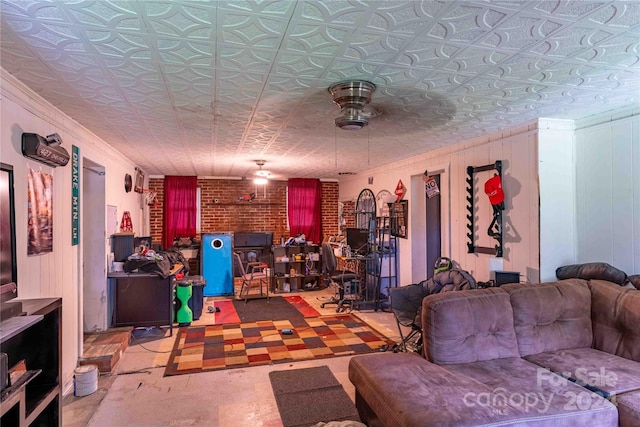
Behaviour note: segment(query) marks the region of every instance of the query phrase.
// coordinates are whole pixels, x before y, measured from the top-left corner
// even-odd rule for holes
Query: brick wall
[[[322,199],[323,235],[323,239],[327,240],[328,236],[339,234],[338,213],[338,205],[339,187],[337,182],[322,182]]]
[[[164,200],[164,179],[157,179],[149,178],[149,190],[156,192],[156,202],[155,206],[151,206],[149,210],[150,220],[150,232],[153,244],[161,244],[162,240],[163,220],[163,215],[162,208]]]
[[[201,190],[201,232],[251,231],[255,232],[266,231],[274,233],[274,243],[280,242],[281,237],[290,238],[286,225],[286,181],[270,181],[266,188],[266,198],[262,187],[257,187],[249,180],[207,179],[198,179],[198,185]],[[322,182],[322,219],[323,235],[338,234],[338,182]],[[150,229],[153,242],[162,242],[163,220],[163,203],[164,199],[162,178],[150,178],[149,183],[149,189],[157,192],[157,206],[150,208]],[[251,202],[243,202],[236,200],[241,196],[255,192],[257,197]]]
[[[343,230],[347,228],[352,228],[356,226],[356,216],[355,214],[356,202],[352,200],[348,201],[345,201],[343,205],[343,219],[345,220],[345,224]]]

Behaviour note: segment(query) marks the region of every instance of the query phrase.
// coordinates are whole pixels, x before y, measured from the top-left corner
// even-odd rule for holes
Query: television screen
[[[368,236],[369,234],[367,229],[351,228],[346,228],[346,241],[347,245],[351,248],[352,253],[362,255],[368,253]]]
[[[13,167],[2,163],[0,166],[0,235],[3,237],[0,240],[0,292],[1,300],[5,301],[16,297],[17,275],[17,264],[15,242],[15,218],[14,205],[13,182]]]

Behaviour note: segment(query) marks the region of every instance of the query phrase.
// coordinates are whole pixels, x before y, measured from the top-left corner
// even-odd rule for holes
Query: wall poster
[[[53,208],[52,204],[53,180],[53,176],[33,169],[28,169],[28,220],[27,224],[28,230],[28,240],[27,255],[37,255],[45,253],[52,252],[53,246]]]

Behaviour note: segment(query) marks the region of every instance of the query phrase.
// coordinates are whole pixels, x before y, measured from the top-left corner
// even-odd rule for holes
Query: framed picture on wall
[[[27,233],[28,237],[27,256],[44,254],[52,252],[53,248],[53,175],[45,173],[32,169],[28,169],[27,194]]]
[[[390,209],[389,213],[390,215],[391,235],[403,238],[407,238],[408,228],[408,200],[401,200],[401,201],[390,204]]]
[[[142,194],[144,190],[143,191],[144,185],[144,178],[145,178],[144,174],[140,168],[136,168],[135,180],[134,185],[134,191]]]

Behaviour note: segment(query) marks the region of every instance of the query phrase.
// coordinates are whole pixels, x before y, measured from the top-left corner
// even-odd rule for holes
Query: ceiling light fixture
[[[268,183],[268,179],[263,177],[257,177],[252,181],[257,185],[264,185]]]
[[[265,170],[262,169],[262,166],[267,162],[264,160],[255,160],[256,164],[259,166],[259,170],[255,172],[256,178],[255,177],[253,181],[255,185],[266,185],[268,182],[268,177],[271,175],[269,171]]]

